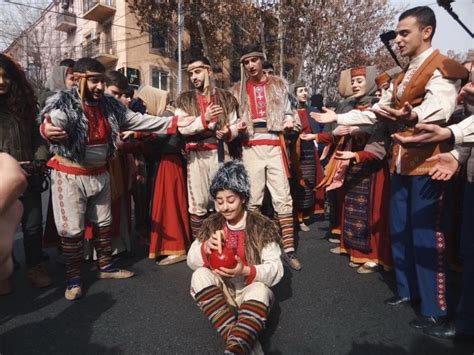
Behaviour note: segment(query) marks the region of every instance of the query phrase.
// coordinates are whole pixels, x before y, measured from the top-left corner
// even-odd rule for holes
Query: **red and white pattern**
[[[441,220],[441,214],[443,210],[444,200],[444,191],[440,197],[438,203],[438,209],[436,217],[435,236],[436,240],[437,260],[436,288],[437,290],[437,299],[439,308],[443,311],[447,311],[446,294],[446,284],[445,263],[446,241],[444,233],[441,230],[440,222]]]

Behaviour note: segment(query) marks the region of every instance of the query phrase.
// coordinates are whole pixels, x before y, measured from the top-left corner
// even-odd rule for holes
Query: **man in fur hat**
[[[281,258],[280,240],[276,226],[271,220],[257,212],[248,211],[247,206],[250,196],[250,181],[243,164],[235,161],[229,161],[220,167],[212,181],[210,188],[210,194],[214,200],[217,213],[210,216],[204,222],[188,253],[188,266],[194,270],[191,282],[191,295],[225,341],[226,345],[225,354],[263,353],[257,340],[259,335],[263,329],[274,298],[271,288],[280,281],[284,273]],[[232,250],[236,267],[226,268],[214,264],[211,254],[221,252],[223,248]]]
[[[186,150],[188,155],[187,164],[187,182],[189,211],[191,218],[191,228],[194,239],[208,212],[210,200],[208,191],[211,179],[217,170],[219,161],[223,162],[225,154],[224,142],[230,142],[238,135],[237,124],[237,101],[230,92],[216,87],[212,84],[214,74],[209,61],[206,57],[196,57],[189,61],[187,69],[189,77],[195,89],[181,93],[177,99],[175,115],[186,115],[199,116],[210,110],[212,114],[212,122],[208,125],[203,121],[205,131],[187,138]]]
[[[51,121],[53,126],[42,125],[42,133],[51,143],[50,150],[55,156],[47,163],[53,170],[51,174],[52,199],[56,226],[60,235],[65,262],[67,283],[65,298],[72,301],[82,296],[82,283],[80,273],[83,254],[82,242],[84,237],[85,219],[93,225],[94,246],[98,256],[98,277],[102,279],[121,279],[133,276],[133,272],[116,268],[112,263],[111,254],[111,196],[110,177],[107,171],[107,162],[117,151],[116,145],[120,129],[137,130],[145,130],[163,134],[174,134],[179,126],[189,125],[198,130],[202,125],[201,118],[174,117],[168,118],[133,113],[112,96],[104,95],[105,85],[105,68],[99,61],[89,58],[81,58],[74,64],[74,71],[78,88],[59,92],[48,100],[38,119]]]
[[[249,203],[249,209],[253,210],[261,208],[266,186],[269,190],[274,208],[281,230],[285,259],[291,268],[295,270],[301,270],[301,265],[295,254],[293,216],[293,206],[288,179],[289,175],[285,143],[283,136],[283,131],[291,131],[300,126],[299,119],[295,116],[288,98],[288,87],[286,82],[278,76],[271,75],[267,76],[263,73],[262,64],[264,60],[264,55],[259,48],[255,47],[247,50],[241,58],[241,80],[234,88],[234,94],[239,101],[240,118],[239,128],[244,134],[242,158],[250,177],[252,191]]]

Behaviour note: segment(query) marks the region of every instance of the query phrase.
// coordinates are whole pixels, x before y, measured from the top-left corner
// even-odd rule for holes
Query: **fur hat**
[[[230,190],[236,193],[241,197],[248,201],[250,196],[250,183],[248,174],[242,162],[238,161],[228,161],[221,165],[212,180],[210,187],[210,193],[213,199],[215,199],[218,192],[224,190]]]

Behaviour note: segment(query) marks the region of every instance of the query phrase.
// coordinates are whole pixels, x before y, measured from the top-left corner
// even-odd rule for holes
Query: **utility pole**
[[[184,25],[183,8],[183,4],[182,0],[179,0],[178,3],[178,80],[178,87],[177,85],[178,91],[178,95],[181,93],[182,89],[182,33]]]
[[[278,11],[277,15],[278,23],[278,39],[280,55],[279,58],[280,73],[280,77],[284,78],[284,29],[283,22],[281,16],[281,9],[282,5],[281,2],[278,6]]]

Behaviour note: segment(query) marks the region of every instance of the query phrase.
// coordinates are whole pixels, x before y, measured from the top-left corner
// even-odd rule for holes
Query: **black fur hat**
[[[218,192],[224,190],[230,190],[238,194],[242,198],[248,201],[250,196],[250,183],[247,171],[241,161],[228,161],[221,165],[212,180],[210,187],[210,193],[213,199],[215,199]]]

